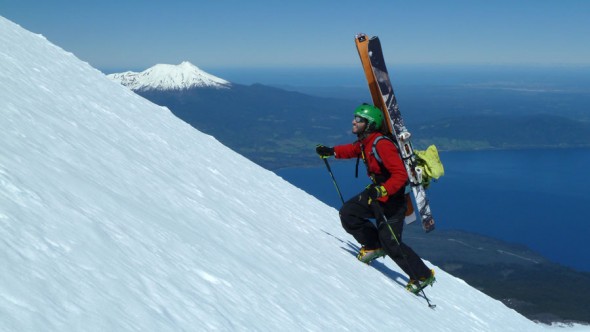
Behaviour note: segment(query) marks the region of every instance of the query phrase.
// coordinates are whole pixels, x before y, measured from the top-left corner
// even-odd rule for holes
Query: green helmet
[[[369,128],[371,128],[374,130],[379,130],[383,122],[383,115],[381,110],[374,106],[365,103],[356,108],[354,115],[364,118],[368,121]]]

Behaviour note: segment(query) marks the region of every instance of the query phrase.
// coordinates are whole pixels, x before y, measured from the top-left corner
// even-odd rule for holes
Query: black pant
[[[357,240],[362,245],[369,249],[375,249],[381,247],[408,276],[412,279],[424,278],[430,276],[430,270],[416,253],[408,246],[402,242],[402,234],[406,209],[406,204],[404,196],[396,197],[392,197],[385,203],[378,202],[381,209],[387,218],[387,223],[376,216],[372,206],[368,204],[368,191],[365,190],[345,203],[340,210],[340,217],[343,228]],[[376,218],[378,227],[375,227],[367,218]]]

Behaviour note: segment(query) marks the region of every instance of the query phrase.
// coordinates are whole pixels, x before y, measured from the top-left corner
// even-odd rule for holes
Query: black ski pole
[[[319,157],[323,159],[326,166],[330,174],[335,187],[341,200],[342,204],[344,204],[344,200],[338,185],[332,171],[330,166],[327,160],[327,158],[321,157]]]
[[[418,279],[416,274],[411,267],[408,261],[407,256],[403,251],[400,243],[385,215],[382,208],[376,200],[370,202],[371,207],[372,206],[376,219],[381,219],[383,223],[387,226],[389,230],[392,235],[392,237],[398,246],[401,254],[404,259],[406,264],[415,278]],[[433,304],[432,305],[429,299],[426,295],[423,288],[420,291],[427,302],[429,308],[433,309],[437,306]],[[398,222],[404,222],[403,220]]]

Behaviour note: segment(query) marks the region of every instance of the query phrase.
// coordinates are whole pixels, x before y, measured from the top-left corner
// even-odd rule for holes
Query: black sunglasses
[[[355,122],[358,123],[366,123],[367,121],[366,119],[359,116],[355,116],[354,119]]]

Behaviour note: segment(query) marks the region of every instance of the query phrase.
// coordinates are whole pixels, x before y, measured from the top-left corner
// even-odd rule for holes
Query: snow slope
[[[227,88],[231,86],[231,83],[208,73],[200,69],[189,62],[185,61],[178,65],[158,64],[140,73],[130,71],[126,72],[106,75],[111,79],[124,85],[135,91],[156,90],[183,90],[198,87],[221,88]]]
[[[424,300],[403,290],[406,278],[388,258],[368,267],[354,259],[355,241],[341,229],[338,212],[174,117],[167,109],[152,104],[46,40],[0,17],[0,270],[0,331],[246,331],[517,331],[542,331],[556,328],[536,324],[443,271],[437,269],[438,282],[426,291],[437,307],[429,310]]]

